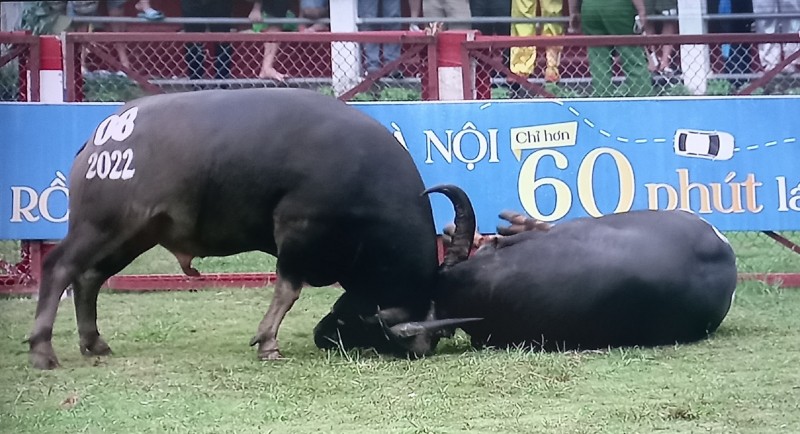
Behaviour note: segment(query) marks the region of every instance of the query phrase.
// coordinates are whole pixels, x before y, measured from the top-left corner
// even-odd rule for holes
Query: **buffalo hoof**
[[[60,366],[59,362],[52,348],[48,350],[37,350],[31,349],[29,355],[30,363],[34,368],[42,370],[49,370],[57,368]]]
[[[259,351],[258,356],[259,360],[265,361],[278,360],[283,360],[284,358],[278,349],[267,349]]]
[[[258,358],[263,361],[272,360],[281,360],[283,357],[278,348],[276,339],[265,338],[263,334],[259,334],[250,339],[250,346],[258,345]]]
[[[110,355],[112,352],[111,348],[108,345],[103,339],[98,337],[94,342],[87,344],[81,343],[80,347],[81,353],[85,356],[101,356]]]

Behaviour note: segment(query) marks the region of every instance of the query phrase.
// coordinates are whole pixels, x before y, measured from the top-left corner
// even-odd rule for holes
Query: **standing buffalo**
[[[466,194],[455,186],[443,186],[431,189],[446,194],[455,204],[457,211],[455,233],[440,274],[435,296],[436,312],[428,318],[478,317],[484,320],[461,325],[475,347],[522,346],[552,350],[605,348],[611,346],[650,346],[696,341],[715,331],[729,310],[735,291],[737,276],[734,252],[723,235],[701,218],[685,211],[635,211],[596,218],[583,218],[552,225],[510,214],[500,215],[511,221],[512,226],[498,230],[511,236],[490,238],[466,261],[473,239],[474,214]],[[339,340],[361,339],[373,332],[372,320],[360,324],[352,321]],[[413,327],[403,326],[405,339],[428,332],[422,323]],[[328,326],[322,323],[316,330],[317,344],[323,346]],[[346,317],[347,304],[334,306],[330,316]]]
[[[100,356],[111,351],[97,329],[97,295],[102,283],[156,244],[174,253],[187,275],[199,274],[191,266],[192,257],[221,256],[259,250],[276,256],[278,277],[273,298],[252,342],[262,360],[280,358],[277,340],[279,325],[299,295],[303,284],[322,286],[339,282],[350,297],[374,311],[376,305],[383,309],[379,319],[387,328],[429,318],[431,293],[437,273],[436,237],[430,204],[420,176],[409,154],[380,123],[339,101],[310,91],[283,89],[251,89],[245,90],[205,91],[147,97],[131,101],[101,123],[77,155],[70,174],[69,230],[64,240],[46,257],[33,330],[28,338],[32,365],[46,370],[59,365],[50,340],[60,296],[69,284],[73,287],[81,353]],[[414,355],[425,354],[434,345],[427,334],[405,342]]]

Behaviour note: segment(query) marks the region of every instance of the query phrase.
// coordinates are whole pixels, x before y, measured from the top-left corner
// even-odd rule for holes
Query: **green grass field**
[[[99,327],[115,352],[110,358],[80,356],[72,299],[62,301],[53,341],[63,368],[43,373],[28,367],[27,346],[22,343],[32,324],[36,302],[26,298],[0,298],[0,433],[114,432],[125,433],[220,433],[309,432],[444,433],[452,432],[601,433],[663,432],[774,433],[800,432],[800,289],[780,289],[754,281],[739,285],[736,301],[719,331],[710,339],[696,344],[644,349],[631,348],[592,352],[540,353],[518,350],[472,350],[463,334],[442,343],[436,356],[417,361],[398,360],[365,352],[324,352],[315,348],[311,334],[314,325],[327,311],[341,290],[336,288],[307,288],[284,322],[279,338],[286,361],[260,362],[247,344],[270,300],[271,288],[129,294],[102,292],[99,302]],[[737,234],[731,238],[738,255],[740,271],[800,271],[800,257],[760,234]],[[249,272],[274,270],[274,260],[263,254],[253,253],[194,261],[200,272]],[[179,273],[175,259],[163,249],[153,249],[129,266],[124,273]],[[13,261],[16,245],[0,242],[0,254]]]
[[[497,350],[472,351],[463,335],[445,342],[436,356],[418,361],[395,360],[364,352],[326,352],[315,349],[310,333],[316,321],[324,314],[340,291],[334,288],[306,289],[281,328],[280,342],[287,361],[259,362],[247,343],[268,304],[271,289],[236,289],[216,291],[122,294],[102,293],[99,302],[100,328],[115,351],[114,356],[85,358],[78,353],[72,300],[62,301],[53,341],[64,367],[43,373],[28,368],[26,346],[21,342],[31,325],[35,303],[29,299],[0,299],[0,433],[116,432],[127,433],[375,432],[386,433],[452,432],[601,433],[661,432],[783,433],[800,431],[800,293],[751,282],[740,286],[736,302],[715,337],[696,344],[644,349],[618,349],[597,352],[543,353]]]

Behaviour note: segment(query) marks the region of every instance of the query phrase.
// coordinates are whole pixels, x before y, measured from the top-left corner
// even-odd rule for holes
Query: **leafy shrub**
[[[144,92],[140,88],[137,83],[127,77],[110,73],[92,74],[94,75],[84,77],[84,101],[89,102],[125,102],[143,96]]]
[[[321,87],[317,88],[317,92],[327,96],[331,96],[331,97],[335,96],[335,93],[332,86],[319,86]]]
[[[421,100],[421,92],[415,89],[405,88],[388,87],[381,90],[377,99],[381,101],[417,101]]]
[[[688,87],[682,84],[677,84],[664,90],[663,95],[670,96],[688,96],[693,94]]]
[[[362,92],[357,94],[351,98],[351,101],[375,101],[375,99],[374,95],[368,92]]]
[[[13,64],[2,68],[0,68],[0,101],[17,101],[19,97],[19,75],[18,70]]]
[[[491,99],[507,99],[511,98],[511,93],[507,87],[497,87],[491,89]]]
[[[421,92],[415,89],[391,87],[386,87],[376,94],[372,92],[362,92],[355,95],[350,101],[417,101],[421,100]],[[335,96],[333,88],[327,85],[316,88],[318,93],[329,96]]]
[[[578,98],[583,96],[578,90],[565,86],[561,86],[555,83],[548,83],[550,82],[544,84],[544,89],[552,94],[557,98]]]
[[[725,96],[730,95],[734,93],[734,88],[732,84],[727,80],[721,79],[711,79],[713,80],[708,80],[705,94],[709,96]]]

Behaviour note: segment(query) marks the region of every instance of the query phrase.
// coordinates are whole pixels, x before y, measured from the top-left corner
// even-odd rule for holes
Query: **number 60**
[[[567,168],[569,164],[567,157],[563,153],[550,149],[535,151],[525,160],[519,172],[518,185],[518,190],[521,202],[526,212],[534,218],[545,221],[553,221],[563,218],[570,210],[572,206],[572,192],[569,186],[560,179],[552,177],[543,177],[537,179],[536,174],[540,161],[545,157],[551,157],[557,168],[562,170]],[[619,198],[614,213],[629,211],[633,205],[635,184],[633,168],[628,159],[618,150],[611,148],[597,148],[588,153],[579,166],[577,181],[578,198],[587,214],[594,217],[598,217],[602,215],[596,204],[593,185],[593,180],[595,165],[599,156],[605,154],[610,155],[614,160],[619,177]],[[536,204],[535,195],[537,189],[547,185],[552,186],[555,193],[555,206],[553,212],[547,215],[542,214]]]

